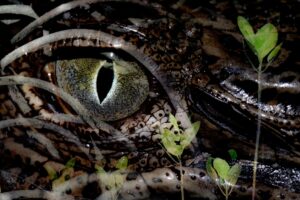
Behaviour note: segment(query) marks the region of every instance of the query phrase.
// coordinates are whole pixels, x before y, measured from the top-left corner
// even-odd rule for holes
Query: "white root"
[[[55,42],[67,39],[81,38],[85,38],[92,39],[100,41],[104,41],[112,47],[119,48],[126,46],[124,41],[119,38],[113,36],[109,34],[99,31],[88,29],[68,29],[70,30],[65,30],[46,35],[29,42],[22,46],[16,49],[2,58],[0,63],[2,70],[3,71],[7,65],[8,65],[13,61],[27,54],[38,50],[44,47],[44,45]]]
[[[58,96],[64,100],[67,103],[72,106],[73,109],[79,114],[83,115],[83,119],[87,118],[88,114],[84,107],[80,104],[80,102],[69,94],[65,92],[60,88],[53,84],[39,79],[21,76],[19,75],[14,75],[12,76],[8,76],[0,77],[0,85],[19,85],[28,84],[38,88],[41,88],[53,94]],[[92,123],[91,119],[87,119],[87,124],[88,122],[90,126],[95,127],[93,121]]]
[[[59,153],[52,143],[53,142],[42,134],[38,132],[34,131],[27,131],[27,135],[30,137],[34,138],[35,139],[41,144],[46,147],[46,148],[51,155],[55,158],[60,159]]]
[[[8,87],[9,93],[9,94],[11,98],[18,106],[23,114],[26,114],[30,112],[31,110],[31,109],[27,103],[27,102],[24,97],[20,92],[18,88],[14,85],[15,86],[10,86]]]
[[[115,48],[124,50],[135,58],[149,70],[157,79],[161,84],[167,93],[173,105],[177,109],[187,110],[187,103],[179,93],[173,89],[168,86],[169,85],[167,79],[159,71],[159,66],[148,56],[144,55],[143,49],[138,49],[133,45],[125,41],[121,38],[116,37],[105,32],[88,29],[70,29],[57,32],[41,37],[30,42],[16,49],[10,53],[5,56],[0,62],[1,67],[2,71],[12,62],[17,59],[26,54],[36,51],[39,49],[43,48],[44,45],[62,40],[78,38],[83,38],[105,42],[107,46]]]
[[[15,75],[11,76],[8,76],[0,77],[0,85],[7,85],[5,86],[14,85],[19,85],[28,84],[33,86],[39,88],[43,89],[53,94],[58,96],[72,107],[78,115],[80,115],[85,122],[89,124],[92,128],[99,128],[99,129],[112,135],[112,138],[117,140],[118,141],[122,141],[126,142],[126,145],[131,148],[135,148],[133,143],[123,134],[110,125],[102,121],[101,120],[99,116],[91,116],[88,111],[82,105],[79,101],[69,94],[64,91],[60,88],[53,84],[39,79],[21,76],[19,75]]]
[[[28,16],[35,19],[39,18],[39,17],[34,11],[31,6],[25,5],[3,5],[1,6],[0,7],[0,14],[12,14]]]
[[[56,123],[62,123],[69,122],[79,124],[84,124],[84,120],[83,122],[79,115],[78,116],[70,114],[53,113],[49,113],[45,114],[43,111],[40,115],[34,118],[41,120],[47,120],[54,121]]]
[[[37,119],[31,118],[18,118],[14,119],[9,119],[0,121],[0,129],[2,129],[17,126],[25,126],[37,128],[42,128],[54,131],[55,133],[59,133],[66,141],[71,142],[77,145],[83,152],[87,154],[88,157],[90,157],[87,152],[86,149],[83,148],[84,146],[80,141],[73,133],[68,130],[63,128],[60,126],[50,123],[42,121]]]
[[[110,2],[115,1],[117,2],[121,0],[78,0],[76,1],[72,1],[61,5],[46,13],[31,23],[14,36],[11,40],[11,43],[15,43],[21,40],[26,37],[29,33],[35,29],[51,19],[65,12],[69,11],[78,7],[86,7],[92,4],[99,2],[105,2],[109,1]],[[132,0],[128,2],[142,3],[138,0]],[[127,0],[123,0],[124,3],[124,1],[129,1]]]

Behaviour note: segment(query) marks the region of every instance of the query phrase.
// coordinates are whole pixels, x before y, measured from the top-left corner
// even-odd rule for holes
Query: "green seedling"
[[[273,24],[269,23],[266,24],[262,27],[255,33],[252,27],[248,21],[244,17],[240,16],[238,16],[237,20],[238,26],[248,45],[252,51],[257,57],[259,62],[259,65],[262,67],[264,59],[267,55],[267,65],[265,65],[265,68],[269,65],[278,54],[281,48],[282,44],[283,43],[281,43],[277,45],[278,37],[278,33],[277,29]]]
[[[77,159],[73,158],[71,159],[65,164],[65,168],[74,168],[76,161],[76,160]]]
[[[52,181],[57,179],[58,178],[58,174],[56,170],[50,165],[47,163],[44,165],[44,167],[48,174],[50,180],[52,180]]]
[[[233,149],[232,149],[228,150],[228,152],[229,154],[231,159],[233,160],[237,160],[237,152]]]
[[[258,110],[257,119],[257,126],[256,139],[254,160],[253,171],[253,184],[252,199],[255,199],[256,181],[257,164],[258,156],[258,148],[260,140],[261,128],[261,109],[260,107],[262,86],[261,83],[261,75],[268,67],[273,61],[278,54],[281,48],[282,43],[277,45],[278,37],[278,33],[277,28],[272,24],[268,23],[261,27],[255,34],[252,27],[248,21],[244,17],[240,16],[237,19],[238,26],[248,45],[257,58],[259,63],[258,67],[254,66],[249,58],[248,58],[252,66],[256,70],[258,74],[257,79],[258,84],[257,99]],[[264,65],[264,60],[267,56],[266,62]]]
[[[161,139],[163,146],[168,154],[175,162],[180,165],[181,183],[181,196],[182,200],[184,200],[183,179],[182,169],[181,156],[183,152],[190,144],[195,137],[200,127],[200,122],[198,121],[194,123],[193,123],[191,127],[184,130],[180,129],[178,123],[178,122],[174,115],[170,114],[169,117],[169,121],[172,125],[173,126],[173,130],[166,129],[162,129],[161,132]],[[173,155],[174,156],[178,159],[176,160],[173,159]]]
[[[216,183],[220,190],[227,200],[237,182],[239,175],[240,177],[241,170],[241,166],[237,163],[230,167],[226,160],[219,158],[214,158],[216,159],[209,157],[206,163],[206,169],[208,174],[211,178]],[[231,149],[231,153],[233,152]]]
[[[127,169],[128,163],[128,157],[126,156],[124,156],[120,158],[117,162],[116,167],[117,169],[122,171]]]
[[[180,129],[177,121],[174,115],[170,114],[169,118],[169,122],[171,123],[173,127],[173,131],[172,131],[168,129],[163,129],[162,131],[161,140],[164,147],[167,151],[170,154],[174,156],[179,160],[185,148],[189,146],[192,141],[195,137],[200,127],[200,122],[198,121],[192,124],[192,126],[184,131]]]
[[[52,179],[52,188],[54,191],[58,191],[61,190],[60,186],[70,179],[73,175],[74,173],[74,169],[75,163],[76,161],[74,157],[67,162],[62,170],[58,173],[51,165],[46,163],[44,166],[45,170],[46,170],[50,179],[51,181]]]
[[[109,190],[111,199],[117,199],[118,197],[118,192],[122,187],[125,181],[125,177],[122,173],[127,169],[128,163],[128,158],[127,156],[123,156],[117,161],[116,166],[115,166],[117,170],[112,172],[107,172],[100,166],[96,165],[95,168],[101,182],[105,184],[105,188]]]

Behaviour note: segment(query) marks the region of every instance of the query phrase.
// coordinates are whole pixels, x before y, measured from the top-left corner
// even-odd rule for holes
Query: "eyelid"
[[[70,29],[53,33],[34,40],[18,48],[4,57],[0,62],[2,73],[5,69],[10,63],[26,54],[42,49],[46,45],[56,42],[60,41],[64,41],[68,39],[78,40],[83,39],[87,39],[94,42],[89,44],[92,46],[101,46],[112,48],[120,49],[128,53],[149,70],[152,75],[159,81],[163,88],[166,92],[171,102],[176,110],[187,110],[187,104],[185,100],[180,93],[173,88],[168,85],[169,81],[165,74],[159,72],[159,66],[148,56],[143,53],[143,49],[138,49],[132,44],[123,40],[122,38],[119,38],[104,32],[88,29]]]
[[[68,29],[70,30],[65,30],[53,33],[36,39],[16,49],[1,59],[0,65],[1,63],[2,72],[4,71],[5,67],[13,61],[19,58],[25,54],[25,55],[32,52],[36,51],[44,47],[48,44],[69,39],[78,39],[82,38],[84,39],[95,40],[96,44],[93,45],[100,45],[99,42],[104,42],[107,47],[112,47],[122,49],[130,48],[134,48],[134,46],[129,44],[118,38],[109,34],[99,31],[88,29]]]

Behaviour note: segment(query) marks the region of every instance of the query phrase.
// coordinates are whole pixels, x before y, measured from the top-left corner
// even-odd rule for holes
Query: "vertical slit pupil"
[[[97,79],[97,88],[98,96],[100,100],[101,103],[106,97],[111,88],[114,77],[114,73],[112,68],[108,68],[102,67],[99,72]]]

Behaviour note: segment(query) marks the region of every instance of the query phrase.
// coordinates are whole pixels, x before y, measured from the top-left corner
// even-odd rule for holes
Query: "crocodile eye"
[[[149,84],[146,76],[139,65],[135,62],[116,58],[115,60],[108,58],[107,59],[89,58],[80,58],[59,60],[55,62],[55,76],[59,87],[77,99],[94,115],[98,115],[106,121],[113,121],[126,117],[139,109],[140,105],[144,102],[148,95],[149,91]],[[112,53],[108,53],[104,55],[115,55]]]
[[[114,121],[125,118],[138,111],[142,103],[147,99],[149,92],[148,74],[146,75],[145,67],[134,58],[124,51],[105,47],[74,47],[73,42],[65,46],[66,41],[63,38],[61,45],[48,43],[44,45],[39,44],[32,49],[26,50],[24,55],[22,48],[26,48],[36,41],[30,43],[10,54],[2,60],[2,69],[10,74],[18,74],[33,78],[31,86],[24,86],[23,91],[26,97],[37,110],[44,108],[52,113],[63,111],[63,113],[76,113],[84,116],[87,114],[102,121]],[[16,84],[23,84],[17,77],[13,77]],[[11,59],[11,55],[18,54],[15,60]],[[20,105],[23,104],[18,98],[14,98]],[[51,93],[46,93],[39,89],[43,89]],[[46,86],[50,81],[53,85]],[[47,51],[47,47],[51,47],[51,50]],[[37,41],[42,40],[43,38],[35,40]],[[22,64],[24,68],[20,67]]]
[[[165,78],[157,78],[156,64],[144,54],[142,46],[146,38],[144,32],[165,14],[162,10],[155,7],[133,2],[89,2],[81,1],[77,3],[67,3],[64,9],[56,8],[50,11],[52,15],[44,14],[41,21],[35,20],[16,34],[11,40],[18,48],[6,55],[1,61],[0,66],[4,75],[20,75],[32,78],[25,81],[15,80],[23,77],[14,77],[14,83],[7,83],[10,81],[5,79],[5,84],[25,85],[28,80],[32,82],[28,90],[20,92],[25,94],[26,99],[13,98],[22,105],[26,100],[33,104],[34,111],[52,113],[78,114],[86,121],[116,121],[127,117],[138,111],[142,104],[147,98],[151,87],[150,93],[152,96],[152,84],[161,83]],[[50,81],[56,89],[51,89]],[[46,87],[41,81],[45,81]]]

